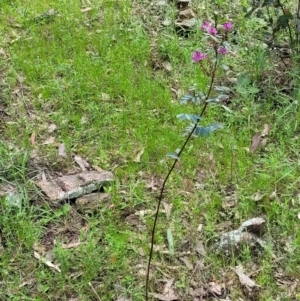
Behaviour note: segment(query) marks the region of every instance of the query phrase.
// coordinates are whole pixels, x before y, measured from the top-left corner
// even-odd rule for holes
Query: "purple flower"
[[[226,31],[230,31],[232,28],[232,23],[228,21],[229,22],[225,22],[223,25],[223,27]]]
[[[207,31],[210,27],[211,29],[211,25],[208,21],[204,21],[200,28],[202,31]]]
[[[225,48],[227,47],[221,47],[218,49],[218,53],[224,55],[229,51]]]
[[[217,33],[217,29],[213,27],[211,27],[208,29],[208,33],[212,35],[216,35]]]
[[[195,51],[192,56],[192,59],[194,63],[202,61],[205,57],[201,51]]]
[[[217,29],[213,27],[212,26],[210,22],[206,21],[204,21],[200,28],[201,30],[206,32],[212,35],[216,35],[217,33]]]

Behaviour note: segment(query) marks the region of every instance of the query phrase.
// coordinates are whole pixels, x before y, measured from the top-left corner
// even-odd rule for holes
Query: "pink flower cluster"
[[[203,31],[208,33],[212,35],[217,35],[218,32],[216,28],[212,26],[210,22],[206,21],[204,21],[200,28]],[[232,28],[232,23],[228,21],[223,24],[223,29],[226,31],[230,31]]]
[[[225,22],[223,25],[223,27],[226,31],[230,31],[232,28],[232,23],[228,21],[229,22]]]
[[[217,33],[217,29],[214,27],[212,27],[211,23],[207,22],[209,21],[204,21],[200,28],[201,30],[206,32],[212,35],[216,35]]]
[[[200,62],[207,58],[208,58],[208,54],[205,54],[200,51],[195,51],[192,56],[192,59],[194,63]]]
[[[226,47],[223,46],[219,48],[218,51],[219,54],[225,55],[228,51]]]
[[[208,34],[216,36],[218,33],[217,28],[213,27],[211,23],[207,21],[204,21],[200,28],[203,31],[208,33]],[[208,58],[208,54],[206,54],[198,50],[193,53],[192,57],[192,61],[195,63],[201,62],[205,59]],[[218,54],[223,55],[227,54],[228,53],[228,49],[224,46],[223,46],[221,42],[217,43],[213,40],[214,45],[214,49],[216,50]],[[223,24],[223,30],[225,31],[225,35],[224,35],[226,38],[226,33],[232,29],[232,23],[228,21]]]

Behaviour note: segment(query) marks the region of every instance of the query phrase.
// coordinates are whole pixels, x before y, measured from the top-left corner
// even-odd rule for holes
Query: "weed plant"
[[[185,37],[177,35],[172,25],[176,17],[177,7],[167,5],[164,10],[171,23],[158,29],[156,21],[145,26],[145,20],[155,20],[157,16],[146,18],[152,6],[146,1],[8,1],[0,2],[0,138],[0,183],[16,186],[21,196],[17,206],[0,196],[0,300],[97,300],[99,295],[101,300],[144,300],[146,267],[157,194],[165,176],[165,154],[179,147],[183,139],[177,132],[185,132],[186,124],[177,122],[176,116],[194,124],[198,119],[197,100],[210,84],[209,59],[191,64],[191,52],[198,48],[203,31],[195,30]],[[156,229],[155,250],[151,267],[150,291],[161,293],[163,278],[174,278],[173,289],[185,300],[193,299],[189,293],[193,284],[224,283],[230,298],[234,300],[290,300],[299,298],[299,288],[293,286],[299,277],[299,197],[298,176],[299,96],[295,88],[293,94],[283,93],[271,79],[264,82],[263,89],[274,93],[261,93],[260,81],[280,61],[269,54],[262,40],[258,40],[256,33],[263,26],[257,17],[244,18],[240,1],[233,1],[230,15],[217,23],[223,24],[227,19],[233,20],[234,27],[229,40],[231,47],[230,55],[223,56],[222,61],[229,69],[217,69],[215,86],[229,86],[230,91],[216,91],[208,97],[215,98],[221,93],[229,95],[229,99],[222,99],[219,105],[211,104],[198,125],[199,133],[218,120],[223,126],[222,131],[211,139],[198,139],[186,145],[184,159],[177,163],[169,179]],[[78,154],[94,165],[113,171],[115,183],[106,190],[112,196],[108,204],[101,204],[97,210],[80,212],[70,203],[53,206],[33,187],[35,176],[43,171],[51,174],[68,172],[73,167],[73,154]],[[235,229],[245,220],[262,215],[267,219],[266,239],[268,248],[255,255],[246,248],[239,257],[226,258],[216,255],[210,247],[223,232]],[[267,122],[272,128],[267,146],[252,155],[248,151],[252,137]],[[244,265],[246,273],[260,286],[251,294],[239,282],[232,270],[238,264]],[[216,9],[209,1],[191,4],[200,19],[208,19]],[[40,253],[60,268],[60,273],[34,257],[34,252]],[[68,158],[62,162],[57,153],[57,145],[65,144]],[[218,0],[220,15],[227,13],[228,4]],[[232,208],[227,200],[232,192],[237,198]],[[64,246],[79,241],[80,245],[71,249]],[[258,192],[264,197],[256,202],[253,197]],[[211,34],[203,46],[211,47]],[[172,66],[167,70],[161,67],[165,61]],[[249,12],[251,8],[247,1],[241,2]],[[300,76],[294,67],[293,79]],[[152,70],[154,58],[159,68]],[[177,161],[178,151],[170,155]],[[189,92],[181,103],[183,91]],[[41,165],[31,166],[37,158]],[[282,105],[273,107],[274,99]],[[199,245],[207,252],[203,257]],[[287,8],[296,16],[289,3]],[[52,123],[57,128],[51,132]],[[208,50],[201,46],[203,54]]]

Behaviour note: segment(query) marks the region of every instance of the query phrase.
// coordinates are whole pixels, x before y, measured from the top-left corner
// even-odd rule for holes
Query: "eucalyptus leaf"
[[[191,121],[195,123],[198,123],[201,118],[199,115],[189,114],[178,114],[177,117],[180,121],[187,120]]]
[[[201,99],[203,99],[203,96],[199,93],[200,94],[196,93],[194,95],[189,93],[185,94],[180,100],[180,103],[186,104],[187,103],[190,101],[191,102],[199,104],[201,103]]]
[[[224,86],[215,86],[214,89],[215,91],[228,92],[232,90],[228,87]]]
[[[216,129],[223,128],[223,125],[219,123],[214,123],[216,124],[212,124],[206,127],[205,127],[198,125],[196,127],[193,134],[195,136],[203,137],[204,136],[209,137],[211,132],[215,131]],[[185,132],[184,135],[188,135],[193,129],[195,125],[191,125],[187,127]]]
[[[174,153],[168,153],[166,156],[171,158],[175,160],[180,160],[180,156],[179,158],[178,154]]]

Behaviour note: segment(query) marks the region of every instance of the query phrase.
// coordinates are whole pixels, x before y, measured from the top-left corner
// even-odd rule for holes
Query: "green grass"
[[[1,72],[0,113],[0,184],[9,183],[17,187],[21,202],[16,205],[1,197],[0,210],[0,300],[97,300],[90,283],[103,301],[116,300],[121,297],[144,301],[145,273],[153,216],[157,200],[157,192],[149,189],[151,181],[159,188],[170,163],[164,156],[181,146],[183,139],[180,135],[186,125],[177,121],[176,114],[194,112],[195,108],[190,105],[182,106],[174,96],[174,90],[181,94],[196,83],[204,89],[208,81],[199,69],[191,64],[191,52],[204,46],[199,44],[201,33],[195,30],[189,37],[178,36],[172,26],[160,27],[153,14],[175,20],[176,8],[168,4],[163,11],[153,9],[152,17],[147,3],[128,1],[40,1],[2,1],[0,5],[0,68]],[[155,243],[161,250],[155,253],[152,268],[151,291],[161,293],[162,278],[175,278],[174,288],[186,300],[192,300],[189,291],[192,281],[206,284],[212,281],[227,284],[230,298],[250,300],[251,296],[241,286],[231,268],[240,263],[261,288],[255,292],[257,300],[273,300],[278,297],[288,299],[287,290],[275,281],[279,274],[293,283],[299,276],[299,224],[297,216],[299,209],[299,105],[277,90],[272,82],[264,88],[271,93],[260,93],[259,78],[273,69],[260,41],[253,40],[254,32],[260,29],[257,21],[243,19],[235,6],[231,17],[238,31],[239,44],[233,46],[237,54],[227,58],[226,62],[232,69],[230,76],[238,78],[238,84],[233,86],[233,95],[227,110],[220,106],[209,107],[204,120],[206,124],[216,121],[223,123],[224,129],[217,132],[208,139],[195,139],[188,146],[168,183],[164,203],[173,205],[169,218],[163,212],[159,217]],[[115,183],[106,190],[111,194],[111,201],[92,212],[78,212],[73,204],[63,204],[59,208],[51,206],[33,184],[39,169],[30,163],[37,159],[40,165],[51,173],[72,170],[74,154],[78,154],[93,164],[114,172]],[[267,218],[267,230],[265,236],[268,248],[254,252],[246,247],[239,256],[229,258],[216,254],[213,249],[214,240],[224,231],[238,228],[244,220],[262,215]],[[272,131],[266,148],[251,155],[248,150],[253,135],[262,129],[265,123],[271,124]],[[60,267],[61,273],[56,272],[34,257],[34,249]],[[168,250],[167,227],[172,229],[175,248],[174,257],[163,252]],[[62,162],[57,155],[57,143],[65,143],[69,158]],[[180,258],[187,257],[194,267],[201,258],[206,266],[202,269],[189,270]],[[171,63],[172,70],[152,69],[154,59]],[[226,197],[231,192],[236,192],[236,205],[226,208]],[[203,258],[195,251],[200,240],[204,245],[208,253]],[[80,239],[81,244],[75,248],[64,249],[63,245]],[[258,192],[266,196],[261,201],[254,201],[252,196]],[[226,84],[226,75],[220,71],[220,84]],[[135,157],[143,149],[141,163],[134,162]],[[227,13],[224,1],[219,1],[220,9]],[[231,221],[228,228],[222,229],[219,224]],[[206,12],[208,17],[213,9],[208,2]],[[150,15],[142,22],[143,8]],[[56,124],[55,132],[49,133],[50,124]],[[270,200],[269,195],[276,190],[276,200]],[[55,143],[43,144],[52,135]],[[199,13],[202,7],[195,5],[194,9]],[[196,232],[199,224],[203,225],[201,232]],[[44,14],[54,8],[55,14]],[[87,7],[93,8],[85,12],[80,10]],[[292,99],[299,102],[299,94]],[[299,288],[294,293],[299,299]],[[35,135],[35,144],[29,141]],[[253,41],[253,48],[247,45]]]

